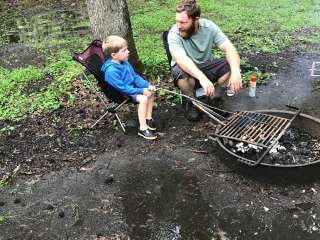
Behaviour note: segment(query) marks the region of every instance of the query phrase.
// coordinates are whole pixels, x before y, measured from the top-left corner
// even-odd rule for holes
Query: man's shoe
[[[155,119],[147,119],[146,122],[149,127],[149,131],[150,130],[154,131],[157,130],[154,120]]]
[[[215,92],[213,98],[213,100],[216,100],[221,101],[224,95],[226,95],[226,89],[227,91],[226,87],[223,87],[217,84],[215,88]],[[230,93],[229,94],[230,96]]]
[[[153,140],[157,138],[157,136],[149,129],[145,129],[147,130],[140,130],[138,131],[138,135],[148,140]]]
[[[190,121],[198,121],[200,119],[200,115],[199,111],[191,101],[186,101],[185,104],[185,117]]]

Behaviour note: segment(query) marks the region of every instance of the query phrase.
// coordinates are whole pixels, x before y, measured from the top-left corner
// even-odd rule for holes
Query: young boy
[[[104,73],[105,79],[109,84],[121,92],[129,96],[133,101],[138,103],[138,115],[140,127],[139,128],[138,135],[146,139],[151,140],[156,139],[157,137],[154,132],[156,129],[152,116],[152,110],[154,98],[153,94],[156,90],[155,86],[150,85],[150,84],[138,75],[136,73],[128,61],[129,55],[129,51],[127,47],[127,41],[121,37],[113,35],[106,38],[103,42],[102,48],[106,57],[106,60],[101,69]]]

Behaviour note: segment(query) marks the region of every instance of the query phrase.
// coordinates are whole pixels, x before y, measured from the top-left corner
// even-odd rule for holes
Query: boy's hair
[[[105,55],[105,56],[109,56],[113,53],[115,53],[119,51],[121,49],[125,47],[127,47],[127,41],[123,38],[119,36],[114,35],[110,35],[104,40],[102,45],[102,49]]]
[[[201,9],[199,5],[196,2],[196,0],[182,0],[179,4],[176,9],[176,12],[179,13],[186,11],[188,17],[194,19],[197,17],[200,17],[201,13]]]

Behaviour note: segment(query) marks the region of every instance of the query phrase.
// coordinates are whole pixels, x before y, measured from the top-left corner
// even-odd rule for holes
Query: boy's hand
[[[148,89],[153,92],[156,92],[156,87],[153,85],[149,85],[149,88]]]
[[[150,89],[146,88],[144,88],[143,91],[143,95],[148,96],[148,97],[152,95],[153,93]]]

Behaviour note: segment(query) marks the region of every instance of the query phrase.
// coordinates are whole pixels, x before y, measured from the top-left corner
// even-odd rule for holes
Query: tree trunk
[[[88,13],[90,20],[92,32],[95,39],[99,39],[103,40],[106,36],[111,35],[118,35],[126,39],[128,43],[128,47],[130,52],[130,62],[138,73],[141,73],[143,69],[142,63],[140,62],[134,42],[130,19],[128,8],[126,0],[87,0],[87,5]]]

